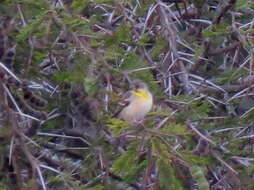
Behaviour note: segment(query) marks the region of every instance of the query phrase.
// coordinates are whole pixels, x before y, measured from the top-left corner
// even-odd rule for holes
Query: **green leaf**
[[[98,81],[96,79],[89,77],[88,77],[84,79],[83,83],[84,89],[85,87],[85,92],[90,96],[94,96],[98,89]]]
[[[182,155],[186,161],[189,161],[187,162],[193,165],[199,164],[200,165],[204,165],[204,166],[212,163],[213,159],[210,157],[200,156],[194,155],[194,154],[190,152],[185,151],[180,153],[182,154]]]
[[[161,130],[164,134],[175,135],[186,135],[190,134],[189,130],[187,129],[186,125],[173,123],[169,123],[171,124],[164,126]]]
[[[207,179],[206,180],[205,175],[203,169],[200,167],[195,165],[191,167],[190,166],[190,171],[192,175],[192,176],[196,181],[198,185],[198,189],[201,190],[208,190],[210,189],[209,186]]]
[[[119,136],[128,126],[128,124],[124,121],[116,118],[112,118],[108,121],[107,126],[113,133],[113,136]]]
[[[79,12],[80,12],[88,5],[89,1],[90,0],[74,0],[71,5],[71,9],[72,8],[78,11]]]
[[[184,188],[179,179],[178,179],[174,170],[171,166],[163,161],[164,160],[158,159],[156,163],[158,169],[159,175],[159,184],[161,189],[166,190],[184,190]]]
[[[221,73],[219,77],[217,77],[217,82],[220,84],[229,84],[233,82],[237,82],[237,80],[240,80],[238,79],[244,76],[246,76],[247,73],[245,69],[243,68],[244,69],[234,68],[230,68],[232,69],[228,69]]]
[[[149,43],[150,39],[148,35],[142,35],[144,36],[140,36],[142,37],[138,40],[137,45],[141,46],[145,46],[151,44]]]
[[[236,2],[235,9],[238,10],[236,9],[250,8],[251,4],[253,5],[253,2],[252,2],[248,0],[239,0],[237,1]]]
[[[68,72],[60,71],[62,72],[58,72],[54,75],[54,79],[58,82],[76,82],[80,81],[81,82],[83,78],[83,74],[78,72]]]
[[[43,36],[45,34],[46,30],[46,25],[43,24],[44,18],[45,20],[49,11],[47,10],[41,13],[41,14],[36,16],[31,22],[21,29],[19,33],[16,37],[17,39],[22,40],[26,40],[30,35]]]
[[[96,186],[88,188],[82,188],[79,190],[104,190],[105,189],[104,186],[100,185],[96,185]]]
[[[122,25],[118,27],[116,32],[112,35],[104,36],[105,44],[106,48],[108,46],[117,45],[117,47],[120,43],[124,42],[127,43],[131,42],[131,29],[130,25],[126,24],[128,23],[123,23]]]
[[[147,164],[147,161],[145,160],[138,162],[137,159],[138,154],[135,149],[136,148],[130,147],[129,148],[127,151],[114,161],[112,168],[112,172],[115,173],[120,174],[127,183],[130,183],[137,179],[139,172],[144,169]]]
[[[175,122],[180,123],[184,122],[188,119],[193,120],[201,119],[199,118],[207,117],[212,110],[212,107],[210,103],[205,100],[199,99],[197,100],[192,102],[188,104],[184,110],[177,115],[177,121]]]
[[[202,31],[202,35],[205,37],[215,38],[218,37],[227,35],[231,33],[232,31],[231,26],[227,24],[223,23],[224,24],[216,24],[212,26],[214,27],[206,29]]]
[[[171,154],[169,148],[164,144],[163,144],[159,138],[155,137],[156,138],[151,138],[150,140],[152,148],[152,152],[161,160],[166,163],[169,164],[171,163]]]
[[[160,58],[160,53],[161,55],[162,51],[163,53],[168,44],[167,40],[161,39],[163,38],[160,38],[156,39],[154,46],[151,53],[151,57],[156,60],[159,60]]]

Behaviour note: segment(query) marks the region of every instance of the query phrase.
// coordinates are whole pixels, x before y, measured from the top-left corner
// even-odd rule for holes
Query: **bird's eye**
[[[140,86],[139,84],[135,84],[134,86],[137,90]]]

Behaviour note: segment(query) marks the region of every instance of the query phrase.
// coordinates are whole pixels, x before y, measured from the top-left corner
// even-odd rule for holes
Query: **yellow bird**
[[[133,82],[134,89],[130,91],[127,93],[126,98],[124,101],[125,102],[125,106],[119,114],[119,118],[124,120],[131,125],[137,124],[139,122],[143,120],[146,115],[151,109],[153,105],[153,97],[151,93],[148,88],[147,84],[141,81],[137,80]]]

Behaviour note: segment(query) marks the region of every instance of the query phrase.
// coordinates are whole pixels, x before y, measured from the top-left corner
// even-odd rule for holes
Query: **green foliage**
[[[254,29],[250,28],[252,29],[242,30],[240,30],[240,34],[246,35],[247,34],[252,34],[254,31]]]
[[[79,17],[74,17],[70,15],[66,14],[65,15],[63,11],[61,14],[62,21],[63,19],[64,24],[66,24],[66,27],[70,29],[72,31],[80,30],[83,31],[84,35],[85,33],[90,35],[91,31],[89,28],[90,25],[88,21]]]
[[[179,124],[173,123],[171,123],[167,125],[162,128],[161,131],[162,132],[165,134],[174,135],[187,135],[191,134],[187,128],[186,125]]]
[[[85,79],[84,77],[83,83],[84,89],[85,87],[85,92],[90,96],[95,96],[97,91],[98,91],[98,82],[95,78],[87,77]]]
[[[237,10],[238,9],[242,9],[247,8],[254,7],[254,5],[253,1],[249,0],[239,0],[237,1],[236,2],[235,9]]]
[[[251,123],[253,120],[254,114],[254,110],[250,110],[243,118],[242,117],[240,121],[243,123]]]
[[[75,9],[76,11],[80,12],[88,5],[89,1],[87,0],[74,0],[71,5],[71,8]]]
[[[131,34],[131,29],[130,25],[127,24],[129,23],[123,23],[122,25],[118,27],[116,32],[112,35],[105,36],[103,37],[105,41],[105,46],[108,47],[113,46],[117,49],[116,45],[117,46],[123,42],[128,43],[132,42],[131,41],[131,37],[133,37],[129,34]]]
[[[193,3],[195,6],[196,7],[200,10],[202,10],[202,9],[206,2],[206,0],[194,0]]]
[[[0,14],[1,12],[0,16],[5,15],[9,16],[13,15],[13,11],[14,12],[11,8],[10,10],[10,6],[14,5],[13,4],[13,2],[9,0],[8,1],[6,0],[1,0],[0,3],[1,3],[0,10]]]
[[[199,190],[207,190],[211,189],[209,187],[208,181],[206,180],[204,172],[202,168],[198,166],[194,165],[195,166],[190,167],[190,171],[192,175],[192,176],[196,181],[198,185]]]
[[[142,46],[146,46],[152,43],[149,43],[151,40],[148,35],[144,35],[142,36],[141,36],[137,43],[137,45]]]
[[[212,107],[210,103],[205,100],[201,99],[197,99],[199,100],[191,101],[192,102],[188,103],[188,107],[187,105],[186,108],[177,115],[177,123],[185,122],[185,121],[189,119],[190,120],[196,120],[201,118],[206,117],[211,113]]]
[[[156,60],[159,60],[159,57],[162,52],[164,52],[164,51],[166,48],[168,44],[169,43],[165,40],[161,38],[157,38],[154,45],[153,49],[151,53],[152,58]]]
[[[137,13],[138,16],[145,16],[143,15],[147,14],[148,9],[149,9],[154,2],[154,0],[141,0],[143,1],[139,1],[139,2],[141,6],[138,6]]]
[[[23,12],[25,16],[26,18],[26,16],[31,17],[35,15],[38,15],[46,11],[47,9],[48,11],[48,6],[46,1],[42,0],[35,0],[37,1],[29,0],[16,0],[21,4],[21,8],[24,8],[25,11]]]
[[[164,140],[164,143],[161,138],[155,137],[157,138],[151,138],[150,143],[151,141],[152,151],[158,158],[159,159],[164,160],[162,161],[168,164],[169,166],[171,162],[172,153],[171,155],[170,150],[169,148],[171,148],[167,146],[167,143],[166,145]]]
[[[13,132],[9,125],[7,123],[5,127],[0,127],[0,138],[3,137],[11,137]],[[3,142],[2,140],[1,142]]]
[[[100,185],[95,185],[97,186],[86,188],[82,188],[79,190],[104,190],[105,189],[104,186]]]
[[[34,1],[32,0],[16,0],[21,2],[18,3],[23,3],[23,5],[27,6],[32,9],[43,9],[48,7],[46,6],[47,4],[45,1],[41,0]]]
[[[192,165],[193,165],[205,166],[210,164],[214,161],[213,160],[211,157],[205,156],[201,156],[203,157],[195,155],[191,152],[186,151],[182,151],[181,153],[185,160]]]
[[[115,2],[115,0],[94,0],[94,2],[102,4],[101,3],[114,3]],[[125,1],[125,0],[122,0],[122,1]],[[121,1],[120,1],[121,2]]]
[[[239,149],[241,149],[241,147],[245,142],[246,144],[246,140],[244,139],[232,139],[232,136],[227,137],[231,140],[228,141],[230,142],[227,146],[228,148],[232,150],[229,154],[229,156],[239,155]],[[241,156],[245,156],[248,157],[252,155],[252,150],[248,149],[244,149],[246,150],[241,150]],[[223,137],[223,134],[222,135]],[[225,137],[225,134],[224,135]]]
[[[142,66],[144,66],[143,62],[142,61],[138,55],[134,53],[128,53],[124,55],[123,58],[124,58],[123,62],[120,67],[121,69],[125,70],[129,70],[136,69]]]
[[[123,131],[127,129],[128,125],[125,121],[115,118],[112,118],[108,121],[107,126],[110,130],[111,131],[113,132],[113,136],[119,136]]]
[[[81,186],[83,186],[81,182],[77,180],[74,179],[71,175],[72,174],[65,172],[67,173],[62,173],[62,175],[60,176],[62,179],[65,185],[66,184],[69,186],[73,187],[73,188],[78,190],[82,190],[83,187]]]
[[[35,50],[33,56],[33,60],[34,58],[35,63],[39,63],[48,56],[47,55],[45,52],[46,51],[43,51]]]
[[[55,81],[60,83],[65,82],[82,82],[84,77],[83,75],[84,74],[77,71],[78,72],[66,72],[60,71],[62,72],[58,72],[54,75],[54,79]]]
[[[217,79],[217,82],[220,84],[229,84],[233,82],[235,82],[240,78],[246,75],[246,70],[237,68],[238,69],[230,69],[223,71],[225,72],[220,73],[220,75]]]
[[[50,176],[49,174],[48,181],[48,185],[49,183],[51,187],[57,187],[59,185],[64,183],[64,180],[62,176],[61,175],[57,175],[57,177],[54,173],[54,176],[52,173]]]
[[[22,28],[22,29],[16,37],[19,40],[25,40],[29,38],[32,34],[36,36],[41,36],[45,35],[46,30],[46,26],[43,24],[47,17],[49,11],[47,9],[40,14],[34,17],[34,18],[29,24]]]
[[[211,138],[216,143],[223,143],[228,152],[221,152],[221,158],[226,160],[234,156],[253,157],[250,139],[240,139],[240,135],[250,135],[254,114],[253,110],[246,114],[253,106],[252,89],[247,89],[232,101],[227,102],[227,97],[232,97],[244,89],[228,90],[226,86],[242,84],[240,79],[252,74],[253,60],[244,65],[245,58],[252,57],[253,29],[251,23],[254,4],[251,0],[237,0],[234,8],[235,12],[229,9],[221,18],[219,24],[213,24],[213,20],[218,12],[212,7],[219,7],[222,1],[196,0],[192,2],[198,10],[198,16],[211,24],[204,23],[194,15],[185,13],[186,4],[180,2],[169,7],[166,1],[157,2],[153,0],[65,0],[55,3],[49,0],[2,0],[0,8],[1,21],[10,16],[15,24],[12,29],[0,29],[0,33],[6,31],[6,40],[0,35],[0,42],[9,41],[4,46],[17,46],[12,72],[25,82],[42,84],[43,88],[36,87],[29,89],[49,102],[48,107],[37,109],[51,114],[47,121],[39,122],[28,122],[28,118],[21,116],[11,103],[9,94],[4,91],[4,109],[0,107],[0,169],[8,172],[1,172],[0,189],[13,189],[12,173],[6,170],[5,164],[9,156],[9,147],[23,141],[28,152],[38,159],[38,163],[48,161],[37,155],[42,152],[50,153],[52,163],[59,164],[61,173],[57,175],[49,170],[42,171],[47,188],[54,189],[68,188],[78,190],[131,189],[129,183],[141,184],[147,177],[152,189],[153,178],[157,177],[155,184],[161,190],[184,190],[183,184],[187,184],[185,174],[180,173],[174,161],[179,159],[190,166],[190,171],[200,190],[209,190],[210,173],[222,168],[209,152],[203,156],[193,155],[196,144],[193,137],[194,133],[186,127],[186,121],[196,121],[198,130],[211,132]],[[123,82],[127,78],[144,80],[154,95],[155,108],[144,121],[143,127],[132,128],[124,121],[114,118],[110,118],[119,99],[116,95],[123,91]],[[183,87],[183,79],[178,75],[184,71],[175,61],[181,57],[196,63],[193,65],[183,59],[183,64],[190,75],[194,74],[225,88],[226,94],[204,86],[196,86],[195,90],[187,93]],[[2,110],[13,110],[17,121],[24,136],[13,135],[12,126],[3,122]],[[40,136],[27,134],[27,124],[41,132],[62,134],[66,131],[74,133],[78,131],[77,138],[61,138]],[[23,93],[27,88],[26,84],[19,85],[10,84],[0,70],[0,82],[6,86],[14,97],[19,96],[24,100]],[[236,166],[244,185],[250,189],[253,178],[253,163],[247,167]],[[12,158],[17,158],[13,166],[24,173],[29,173],[31,169],[23,150]],[[124,133],[129,134],[123,147],[114,144],[105,134],[104,127],[108,127],[112,134],[111,138],[117,138]],[[163,25],[166,17],[171,17],[173,21],[169,24],[179,29],[175,33],[176,43],[171,43],[169,37],[173,33]],[[19,179],[24,189],[30,189],[38,183],[38,175],[32,180],[24,178]],[[172,97],[167,95],[163,84],[170,78],[172,82]],[[119,176],[124,180],[117,180],[107,174],[107,170]],[[81,147],[80,136],[89,142],[89,146]],[[227,48],[214,55],[210,52],[214,49]],[[100,117],[89,118],[87,113],[90,108],[93,114]],[[41,146],[32,146],[26,135]],[[237,47],[226,48],[237,41],[242,43]],[[211,104],[206,97],[211,97],[218,100]],[[24,106],[18,101],[16,101],[22,112]],[[50,149],[46,146],[55,144],[56,148]],[[164,117],[170,117],[169,121],[163,123]],[[45,65],[41,64],[45,59],[50,59]],[[181,24],[177,22],[173,15],[177,16]],[[170,58],[164,61],[166,53]],[[202,84],[202,80],[194,79]],[[149,169],[153,170],[148,176]],[[189,83],[193,82],[190,76]],[[202,56],[205,60],[200,62]],[[99,26],[106,30],[100,30]],[[28,114],[33,114],[26,110]]]
[[[62,123],[63,121],[59,118],[55,118],[57,119],[53,119],[46,122],[42,125],[43,127],[42,126],[42,131],[51,131],[57,128],[59,128],[59,126],[63,127]]]
[[[98,137],[98,141],[93,144],[93,148],[92,146],[90,150],[89,149],[84,152],[84,155],[88,155],[85,153],[90,153],[89,157],[85,158],[87,159],[82,162],[82,167],[80,171],[80,176],[83,178],[87,178],[85,179],[93,181],[95,180],[94,177],[95,175],[99,175],[101,171],[102,170],[97,170],[94,168],[98,167],[97,158],[98,160],[97,153],[97,149],[98,151],[101,147],[97,144],[99,144],[99,139]],[[106,150],[105,151],[106,153]],[[92,171],[94,172],[91,172]]]
[[[177,101],[186,103],[186,104],[194,99],[195,97],[191,95],[184,94],[182,95],[177,96],[173,96],[170,98],[174,101]]]
[[[200,117],[207,117],[210,112],[211,112],[211,108],[212,108],[210,103],[205,100],[200,99],[195,101],[194,101],[189,104],[189,107],[194,111],[195,111],[197,116]]]
[[[7,189],[6,183],[5,185],[3,181],[1,181],[0,184],[0,189],[5,190]]]
[[[159,177],[160,188],[164,190],[183,190],[185,189],[181,183],[179,179],[177,179],[176,174],[174,170],[168,163],[161,159],[158,159],[156,163],[157,167],[158,167]]]
[[[213,27],[202,31],[202,34],[206,37],[212,38],[214,40],[219,37],[220,37],[230,34],[232,31],[231,26],[227,24],[223,23],[224,24],[219,24],[213,25]]]
[[[127,183],[130,183],[137,179],[138,174],[140,173],[147,164],[147,162],[146,160],[140,161],[137,160],[138,153],[135,149],[133,145],[131,146],[129,146],[128,150],[114,161],[112,168],[112,172],[115,173],[120,174]]]
[[[93,14],[89,20],[84,18],[77,15],[65,14],[67,13],[63,11],[59,11],[59,15],[58,15],[62,22],[58,23],[60,25],[64,25],[64,27],[68,28],[69,31],[73,32],[78,31],[79,34],[84,35],[92,35],[97,36],[96,32],[94,32],[91,28],[92,26],[101,22],[102,18],[102,17],[99,13],[95,14]],[[82,9],[82,6],[78,8]],[[84,3],[85,4],[84,0],[82,3]],[[73,3],[75,3],[74,1]]]
[[[248,165],[247,171],[248,175],[252,175],[254,171],[254,163],[251,163],[249,167]],[[253,185],[254,185],[254,184],[253,183]]]

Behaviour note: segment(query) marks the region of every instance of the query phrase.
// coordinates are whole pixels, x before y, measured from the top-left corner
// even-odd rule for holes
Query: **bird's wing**
[[[117,110],[113,115],[113,117],[117,117],[122,110],[127,106],[130,104],[130,98],[132,94],[131,95],[131,91],[127,91],[126,93],[122,95],[120,102],[119,103],[118,102],[119,106]]]
[[[119,105],[124,106],[130,105],[129,104],[132,93],[130,92],[132,91],[128,91],[124,94],[123,94],[119,103]]]

